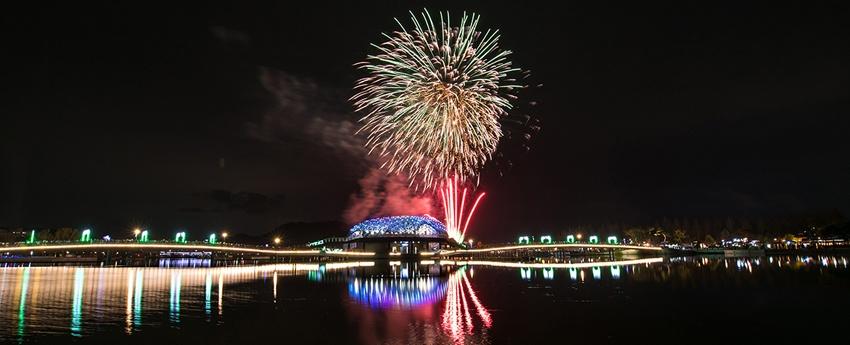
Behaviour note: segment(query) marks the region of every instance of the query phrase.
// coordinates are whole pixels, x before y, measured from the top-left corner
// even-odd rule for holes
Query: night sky
[[[797,4],[718,2],[625,5],[593,1],[570,2],[557,9],[551,2],[388,2],[371,4],[312,1],[308,6],[277,1],[260,4],[154,6],[148,2],[61,5],[3,11],[4,62],[1,136],[0,227],[91,226],[119,231],[139,224],[156,229],[226,229],[261,234],[283,223],[340,220],[369,165],[353,133],[357,119],[348,100],[354,81],[363,74],[351,65],[363,59],[383,32],[395,30],[394,16],[407,21],[407,10],[468,10],[482,14],[481,26],[503,30],[502,46],[513,51],[515,64],[529,70],[541,87],[530,91],[520,103],[537,102],[527,109],[543,127],[530,141],[528,153],[509,155],[513,167],[500,177],[488,168],[479,187],[489,193],[471,230],[475,237],[497,240],[523,232],[605,222],[647,222],[660,217],[737,217],[770,216],[833,208],[850,213],[850,37],[848,4],[841,1],[801,2]]]

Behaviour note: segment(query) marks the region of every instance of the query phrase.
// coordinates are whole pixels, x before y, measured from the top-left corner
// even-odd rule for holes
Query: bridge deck
[[[620,250],[634,250],[659,252],[663,249],[659,247],[611,244],[587,244],[565,243],[557,243],[553,244],[531,244],[513,245],[494,247],[471,249],[462,249],[437,252],[438,255],[445,255],[466,254],[490,252],[505,251],[513,251],[535,249],[597,249]]]
[[[356,252],[309,250],[284,250],[222,245],[181,244],[173,243],[117,243],[113,244],[105,243],[94,243],[90,244],[60,244],[30,245],[7,247],[0,247],[0,252],[43,251],[80,250],[173,250],[224,252],[265,254],[280,256],[304,256],[302,255],[331,256],[370,257],[375,253],[367,252]]]

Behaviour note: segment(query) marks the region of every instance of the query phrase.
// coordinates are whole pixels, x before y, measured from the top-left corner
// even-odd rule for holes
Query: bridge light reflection
[[[545,267],[547,268],[543,268],[543,278],[547,280],[553,280],[554,278],[554,269],[551,267]]]
[[[620,266],[611,266],[610,268],[611,274],[614,279],[620,279]]]
[[[224,284],[223,279],[223,271],[219,273],[218,286],[218,312],[219,316],[221,316],[223,312],[223,288]]]
[[[592,273],[594,280],[598,280],[601,279],[601,269],[599,266],[596,266],[592,267]]]
[[[81,326],[82,322],[81,318],[82,314],[83,290],[84,286],[84,272],[83,268],[76,268],[75,271],[72,301],[72,311],[70,328],[72,336],[79,337],[81,336]]]
[[[569,275],[571,280],[576,281],[577,279],[577,270],[575,267],[571,267],[570,269],[569,267]]]
[[[133,270],[129,270],[127,276],[127,293],[126,300],[125,327],[125,331],[128,335],[132,334],[132,316],[133,296],[134,280],[135,276]]]
[[[80,326],[82,326],[83,304],[83,286],[85,283],[85,273],[82,268],[77,267],[74,271],[74,291],[71,304],[71,335],[77,337],[81,336],[80,331]]]
[[[273,275],[273,302],[276,303],[277,301],[277,296],[278,276],[276,270]]]
[[[178,271],[172,273],[170,283],[169,316],[169,320],[173,323],[179,323],[180,313],[180,301],[181,281],[181,277],[182,273]]]
[[[527,267],[521,267],[520,270],[521,278],[524,280],[531,280],[532,274],[531,268]]]
[[[212,286],[212,273],[208,271],[205,280],[205,287],[204,292],[205,290],[204,309],[205,313],[208,318],[211,314],[211,308]]]
[[[21,281],[21,286],[20,301],[18,313],[18,335],[21,339],[22,342],[23,338],[25,327],[25,312],[27,301],[27,297],[29,285],[30,275],[30,267],[26,267],[23,271]]]

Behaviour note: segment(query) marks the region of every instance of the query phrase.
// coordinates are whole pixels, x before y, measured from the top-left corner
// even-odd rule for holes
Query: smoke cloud
[[[395,215],[416,215],[433,214],[433,199],[428,195],[416,195],[408,188],[407,179],[400,175],[387,175],[378,168],[372,168],[364,177],[359,180],[360,192],[351,196],[348,209],[343,213],[343,220],[352,225],[369,217]]]
[[[358,125],[353,121],[356,117],[347,101],[349,90],[324,86],[286,73],[268,68],[261,68],[259,78],[264,88],[274,99],[273,106],[264,112],[259,121],[246,123],[243,130],[248,137],[273,144],[285,145],[295,142],[307,145],[316,145],[332,152],[344,167],[358,177],[359,190],[352,194],[347,208],[342,215],[344,221],[353,224],[371,217],[393,215],[412,215],[431,214],[434,210],[434,201],[430,195],[413,193],[408,186],[406,177],[401,175],[388,175],[378,168],[377,159],[369,156],[363,145],[363,138],[355,135]]]

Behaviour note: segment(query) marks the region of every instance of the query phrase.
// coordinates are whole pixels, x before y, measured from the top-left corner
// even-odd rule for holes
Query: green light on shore
[[[575,243],[576,241],[576,239],[574,235],[568,235],[566,238],[566,242],[569,243]]]
[[[599,243],[599,239],[598,236],[594,235],[589,237],[589,243],[592,244],[597,244]]]
[[[148,232],[147,230],[140,232],[139,241],[140,243],[144,243],[148,242]]]
[[[187,243],[186,232],[178,232],[175,236],[175,242],[178,243]]]
[[[518,243],[521,244],[528,244],[530,243],[530,239],[529,236],[520,236],[518,239]]]
[[[209,244],[215,244],[217,243],[216,234],[211,234],[209,237],[209,241],[208,239]]]
[[[540,243],[545,244],[551,244],[552,242],[552,237],[547,235],[545,236],[541,236],[540,239]]]
[[[91,230],[89,229],[84,229],[81,234],[80,242],[91,242]]]

